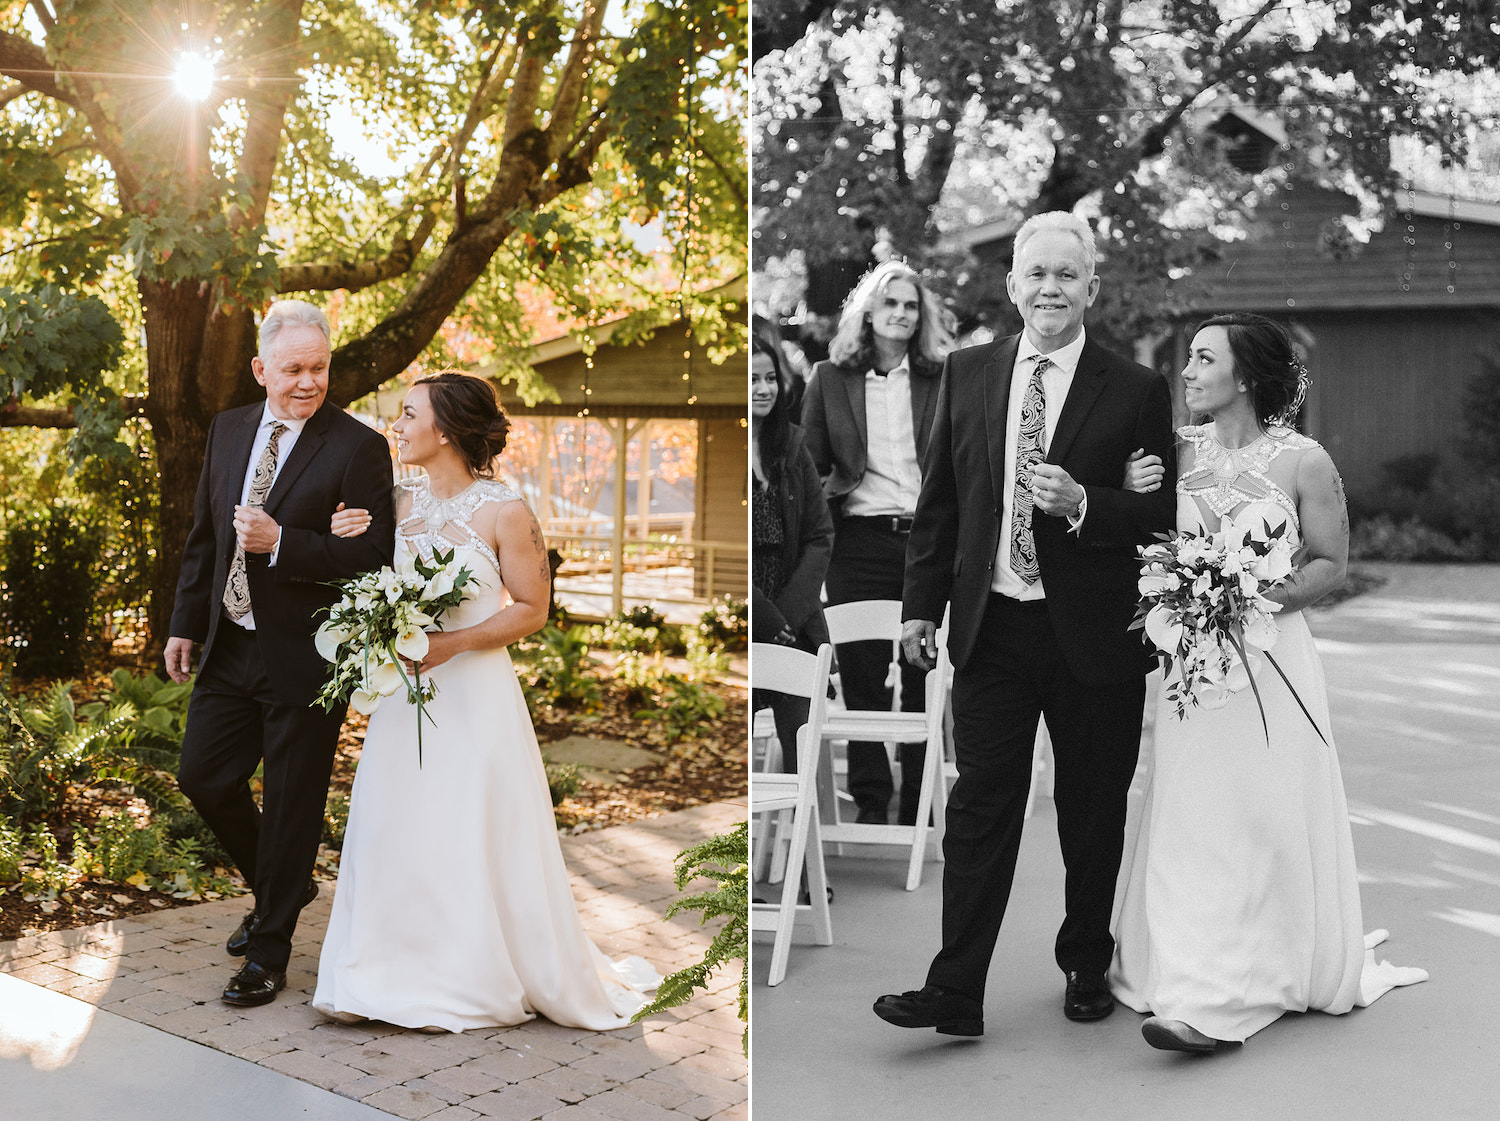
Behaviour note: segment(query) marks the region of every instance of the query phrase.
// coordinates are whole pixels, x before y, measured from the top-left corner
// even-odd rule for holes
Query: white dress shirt
[[[921,472],[917,456],[912,409],[911,373],[907,359],[903,357],[902,362],[883,376],[871,371],[865,374],[866,466],[861,482],[845,499],[844,510],[845,516],[909,516],[914,512],[921,487]]]
[[[284,419],[273,416],[268,402],[263,410],[262,417],[253,442],[239,500],[239,505],[246,505],[248,501],[256,467],[270,439],[273,421],[281,423],[287,428],[278,441],[277,450],[277,460],[272,477],[273,488],[281,470],[306,423],[306,419]],[[236,621],[241,626],[250,631],[256,630],[253,608],[244,617]],[[278,528],[278,540],[270,555],[268,565],[275,566],[279,554],[280,532]]]
[[[1002,500],[1002,520],[991,590],[1024,602],[1045,599],[1045,592],[1041,579],[1028,586],[1011,568],[1011,538],[1017,458],[1017,439],[1024,396],[1033,373],[1037,351],[1023,331],[1012,375],[1007,412],[1004,488]],[[1044,454],[1049,449],[1086,340],[1085,331],[1081,329],[1073,342],[1046,356],[1052,363],[1042,374],[1042,385],[1045,402]],[[1078,517],[1069,519],[1073,533],[1081,526],[1086,510],[1080,509]]]

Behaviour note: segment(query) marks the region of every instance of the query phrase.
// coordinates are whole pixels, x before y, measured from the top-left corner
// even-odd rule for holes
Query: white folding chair
[[[754,643],[751,650],[751,679],[754,687],[804,697],[809,701],[809,719],[798,735],[796,774],[757,771],[751,773],[750,806],[752,815],[770,815],[779,818],[790,811],[790,839],[779,903],[751,903],[751,930],[775,932],[768,983],[777,986],[785,975],[793,929],[799,916],[810,917],[814,943],[827,946],[833,942],[820,827],[816,803],[816,778],[827,706],[827,687],[832,653],[830,645],[822,643],[816,655],[777,645]],[[806,868],[810,903],[798,904],[802,868]],[[778,831],[766,828],[760,832],[761,850],[774,843]],[[751,868],[762,862],[753,854]]]
[[[830,755],[822,769],[825,842],[845,844],[894,844],[911,846],[905,889],[914,890],[920,883],[929,842],[933,847],[935,859],[941,861],[947,794],[944,760],[944,724],[949,702],[951,669],[946,649],[946,624],[938,636],[939,659],[935,668],[927,674],[925,684],[926,712],[910,712],[836,709],[829,712],[821,734],[826,741],[875,741],[890,744],[922,742],[926,747],[915,826],[883,825],[841,821]],[[893,662],[901,630],[901,603],[894,600],[867,600],[825,607],[825,617],[833,643],[875,640],[891,642]]]

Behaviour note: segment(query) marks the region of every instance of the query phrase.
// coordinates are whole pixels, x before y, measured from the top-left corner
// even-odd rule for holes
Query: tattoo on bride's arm
[[[530,533],[533,546],[540,558],[539,575],[542,580],[550,582],[550,572],[545,541],[540,528],[539,523],[533,513],[531,519]]]
[[[1347,502],[1343,481],[1335,467],[1334,476],[1334,485],[1340,511],[1342,533],[1347,537],[1350,532],[1350,525]]]

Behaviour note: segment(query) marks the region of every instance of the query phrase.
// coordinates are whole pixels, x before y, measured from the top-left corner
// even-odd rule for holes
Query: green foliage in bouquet
[[[665,917],[669,920],[684,909],[701,912],[701,924],[723,917],[725,921],[701,961],[665,977],[653,1000],[634,1015],[633,1022],[688,1002],[696,989],[705,989],[715,969],[736,958],[742,962],[738,998],[738,1017],[748,1024],[748,887],[748,823],[743,822],[724,834],[719,834],[677,854],[674,878],[678,891],[699,877],[715,881],[717,888],[673,901]],[[742,1036],[742,1046],[748,1056],[748,1025]]]

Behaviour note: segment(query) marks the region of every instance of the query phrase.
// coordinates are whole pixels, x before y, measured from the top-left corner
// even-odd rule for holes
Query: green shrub
[[[70,786],[89,787],[107,783],[128,788],[155,809],[169,809],[186,805],[174,782],[180,747],[180,732],[173,733],[174,717],[156,715],[147,720],[129,700],[107,707],[103,703],[86,706],[92,719],[78,719],[85,713],[75,711],[72,695],[73,681],[59,681],[48,688],[40,704],[18,708],[23,728],[0,745],[0,769],[4,774],[4,787],[0,811],[16,820],[32,820],[61,807]]]
[[[24,855],[32,858],[24,861],[21,871],[21,879],[24,895],[30,899],[52,899],[76,878],[72,869],[59,859],[57,839],[45,825],[35,824],[28,833],[26,839],[29,851]]]
[[[539,645],[526,651],[524,658],[532,664],[531,681],[522,680],[530,704],[547,704],[563,707],[592,707],[598,703],[601,691],[592,671],[599,665],[598,660],[591,655],[587,627],[575,626],[564,631],[549,625],[538,634]]]
[[[0,571],[4,599],[0,601],[0,628],[16,674],[22,677],[61,677],[81,673],[96,636],[92,626],[97,614],[96,596],[100,586],[103,534],[74,503],[58,503],[41,513],[12,523],[5,539],[3,567]]]
[[[1443,531],[1431,527],[1414,517],[1399,522],[1386,513],[1362,521],[1355,525],[1350,535],[1349,554],[1352,559],[1406,562],[1415,561],[1471,561],[1477,559],[1478,550],[1473,543],[1457,541]]]
[[[350,805],[349,796],[340,791],[332,790],[328,796],[325,808],[323,833],[322,840],[332,849],[341,850],[344,842]]]
[[[700,618],[700,628],[709,642],[721,648],[736,651],[748,649],[749,618],[748,603],[726,595],[712,603]]]
[[[653,1000],[633,1016],[633,1022],[686,1003],[697,989],[705,989],[716,968],[738,958],[742,964],[739,987],[738,1016],[747,1026],[742,1035],[742,1046],[748,1055],[748,956],[749,942],[748,823],[742,822],[725,834],[716,835],[679,853],[675,862],[674,883],[681,892],[689,882],[700,877],[716,881],[716,889],[673,901],[665,917],[669,920],[682,910],[701,911],[701,925],[719,917],[725,920],[702,960],[664,978]]]
[[[717,719],[725,711],[726,702],[701,681],[670,673],[661,675],[655,706],[635,712],[636,718],[654,720],[666,732],[666,742],[675,743],[707,722]]]
[[[666,624],[665,616],[656,610],[649,604],[641,604],[631,608],[623,610],[615,617],[617,621],[642,629],[655,628],[659,630]]]
[[[581,786],[577,765],[572,763],[554,763],[544,755],[543,760],[553,807],[558,806],[567,798],[578,792]]]
[[[0,817],[0,883],[12,883],[19,879],[24,849],[20,832],[6,818]]]

